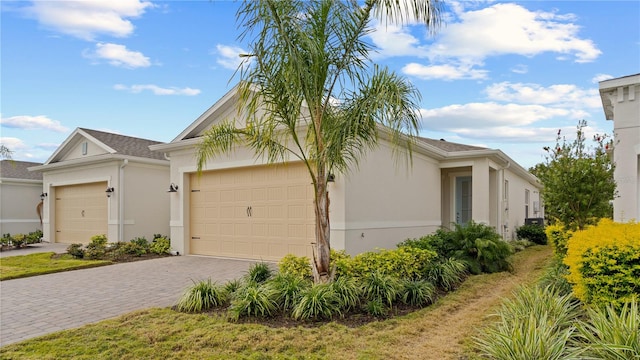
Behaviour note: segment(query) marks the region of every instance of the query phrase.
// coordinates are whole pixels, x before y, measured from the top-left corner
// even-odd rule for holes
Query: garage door
[[[300,163],[276,166],[262,166],[205,172],[200,176],[196,174],[191,175],[190,216],[190,253],[195,254],[252,259],[277,260],[290,253],[299,256],[312,256],[311,242],[315,240],[314,229],[313,189],[306,170]]]
[[[56,187],[55,192],[55,241],[61,243],[89,243],[91,237],[98,234],[107,234],[107,198],[105,192],[107,186],[106,182],[91,183]]]

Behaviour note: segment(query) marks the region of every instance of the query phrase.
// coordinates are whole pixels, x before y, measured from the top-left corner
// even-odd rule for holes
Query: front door
[[[463,176],[461,177],[456,177],[455,206],[455,220],[457,224],[464,225],[472,220],[472,176]]]

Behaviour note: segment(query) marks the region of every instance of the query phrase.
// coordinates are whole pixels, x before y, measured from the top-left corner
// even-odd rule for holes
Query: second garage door
[[[107,186],[107,182],[91,183],[56,187],[55,192],[55,242],[64,243],[81,243],[85,244],[89,242],[92,236],[107,233],[107,198],[105,192]]]
[[[261,166],[205,172],[200,176],[196,174],[191,174],[190,215],[190,253],[195,254],[265,260],[277,260],[290,253],[299,256],[312,256],[311,243],[315,240],[314,229],[313,189],[306,169],[300,163],[276,166]]]

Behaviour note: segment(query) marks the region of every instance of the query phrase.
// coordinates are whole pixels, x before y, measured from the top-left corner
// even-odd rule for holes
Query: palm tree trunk
[[[316,226],[315,231],[316,239],[314,257],[314,263],[316,278],[316,282],[324,282],[328,281],[330,274],[330,233],[329,210],[329,196],[327,186],[327,178],[323,171],[322,173],[318,175],[316,186],[315,206]]]

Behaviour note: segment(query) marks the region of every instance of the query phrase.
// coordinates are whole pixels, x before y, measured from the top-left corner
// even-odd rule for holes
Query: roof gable
[[[154,152],[149,149],[150,145],[162,144],[161,142],[95,130],[82,128],[77,128],[58,148],[45,163],[45,165],[55,163],[76,159],[108,154],[116,154],[128,156],[160,160],[164,160],[163,154]]]
[[[238,90],[238,85],[236,85],[228,92],[201,115],[176,137],[171,141],[174,143],[198,137],[215,123],[218,123],[234,116],[234,112],[237,112],[237,104],[239,99]]]
[[[41,165],[41,163],[23,161],[7,160],[2,160],[0,163],[0,178],[9,179],[32,180],[42,180],[42,172],[32,172],[28,170],[29,167]]]

